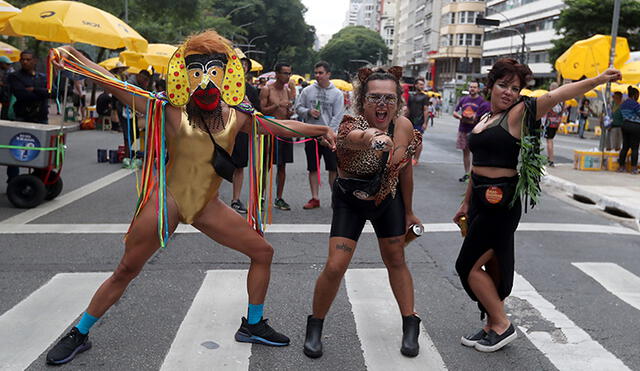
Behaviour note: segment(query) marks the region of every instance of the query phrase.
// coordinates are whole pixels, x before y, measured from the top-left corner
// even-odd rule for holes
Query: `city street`
[[[485,354],[460,345],[460,337],[480,328],[480,312],[461,287],[454,265],[462,240],[458,228],[451,221],[465,191],[461,152],[455,149],[457,122],[446,114],[425,132],[423,160],[414,170],[414,210],[425,225],[426,233],[406,247],[406,257],[414,279],[416,310],[422,319],[420,356],[411,360],[400,355],[401,317],[387,281],[386,271],[369,225],[361,237],[355,256],[325,323],[323,334],[324,357],[311,360],[302,354],[306,318],[310,312],[314,283],[326,259],[329,225],[331,221],[330,190],[323,172],[320,209],[302,210],[302,206],[310,197],[303,145],[295,146],[295,163],[288,166],[284,199],[293,206],[291,211],[275,210],[266,237],[275,250],[270,287],[264,311],[272,326],[292,338],[290,347],[276,348],[238,343],[232,338],[246,312],[246,273],[248,258],[213,242],[189,226],[181,225],[167,247],[156,254],[120,300],[90,331],[93,348],[63,367],[67,370],[478,370],[640,370],[640,232],[625,227],[612,215],[586,208],[569,197],[546,191],[539,205],[523,216],[516,237],[516,275],[512,296],[506,300],[507,311],[519,330],[519,339],[495,354]],[[13,208],[5,198],[5,169],[0,172],[0,352],[0,370],[45,370],[45,353],[82,313],[94,291],[119,262],[123,248],[123,236],[132,217],[136,199],[135,174],[117,164],[96,163],[96,148],[115,149],[122,140],[121,132],[79,131],[68,134],[67,158],[62,175],[65,189],[58,198],[29,211]],[[573,162],[573,150],[597,147],[597,140],[558,135],[556,139],[556,164]],[[220,196],[228,204],[232,186],[225,181]],[[242,200],[247,201],[247,184],[245,180]]]

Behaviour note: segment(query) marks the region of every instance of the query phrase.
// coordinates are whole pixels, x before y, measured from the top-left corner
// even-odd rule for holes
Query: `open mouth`
[[[220,100],[220,91],[216,88],[211,88],[207,89],[198,89],[194,92],[193,97],[196,104],[200,109],[207,111],[211,111],[217,108]]]
[[[380,122],[384,122],[386,119],[388,115],[388,112],[385,110],[376,110],[375,115],[377,121]]]

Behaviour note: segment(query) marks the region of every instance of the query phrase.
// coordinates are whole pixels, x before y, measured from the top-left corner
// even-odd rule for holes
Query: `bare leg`
[[[277,177],[276,175],[277,181],[277,198],[282,198],[283,192],[284,187],[286,179],[286,166],[287,165],[283,164],[277,166]]]
[[[392,290],[398,304],[402,316],[409,316],[415,313],[414,308],[414,291],[412,277],[410,272],[406,264],[404,252],[404,236],[397,236],[399,237],[385,238],[378,239],[382,258],[388,272],[389,280]]]
[[[313,312],[312,316],[315,318],[324,319],[338,291],[342,279],[348,267],[356,247],[356,241],[341,237],[332,237],[329,241],[329,252],[327,260],[323,270],[317,280],[314,292],[313,303]]]
[[[313,171],[315,172],[309,172],[309,180],[312,198],[317,199],[319,199],[319,190],[318,175],[317,171]]]
[[[244,218],[216,197],[215,196],[205,207],[193,224],[193,226],[218,243],[243,253],[251,259],[247,280],[247,287],[249,304],[264,304],[270,278],[270,268],[273,255],[273,249],[269,243],[249,226]]]
[[[480,257],[469,273],[468,282],[471,289],[480,302],[486,310],[490,319],[489,328],[500,334],[504,333],[510,325],[509,321],[504,310],[504,303],[500,300],[495,283],[490,274],[483,270],[482,266],[488,263],[494,256],[493,250],[489,250]]]
[[[420,156],[423,149],[423,145],[422,143],[418,146],[417,147],[414,156],[414,160],[416,161],[416,165],[419,162]]]
[[[554,160],[554,154],[553,139],[548,139],[546,140],[547,148],[547,152],[549,161],[553,162]]]
[[[329,171],[329,188],[332,189],[334,183],[337,177],[337,171]]]
[[[244,168],[237,168],[234,170],[232,188],[233,189],[232,194],[232,200],[239,200],[243,182],[244,174]]]
[[[99,318],[121,297],[128,285],[139,273],[146,262],[160,246],[157,225],[156,205],[154,201],[156,196],[154,192],[151,199],[145,206],[133,223],[125,243],[125,252],[119,264],[114,272],[99,288],[94,295],[86,311],[91,315]],[[178,223],[178,215],[176,203],[170,193],[167,198],[167,203],[169,219],[169,233],[173,233]]]
[[[467,174],[470,172],[471,160],[471,154],[469,149],[468,147],[464,149],[463,150],[463,161],[465,173]]]

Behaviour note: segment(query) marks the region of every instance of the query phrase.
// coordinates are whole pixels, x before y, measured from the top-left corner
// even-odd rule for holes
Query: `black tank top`
[[[473,155],[472,166],[485,167],[491,167],[511,169],[517,170],[518,160],[520,149],[520,141],[511,135],[508,130],[508,111],[500,119],[495,121],[490,126],[479,133],[469,133],[468,142],[469,148]]]

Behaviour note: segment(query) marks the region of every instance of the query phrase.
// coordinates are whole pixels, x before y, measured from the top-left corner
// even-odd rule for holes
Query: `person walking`
[[[546,113],[542,120],[544,127],[544,136],[547,146],[546,146],[548,161],[548,166],[553,167],[555,166],[554,159],[554,152],[553,141],[561,121],[564,108],[564,102],[561,102],[552,107],[550,111]],[[554,82],[549,85],[549,91],[552,91],[558,88],[558,83]]]
[[[586,129],[586,125],[587,121],[589,115],[596,115],[592,109],[590,105],[590,100],[584,97],[579,108],[578,129],[578,134],[579,138],[584,139],[584,133]]]
[[[264,114],[272,116],[278,119],[288,119],[293,115],[292,103],[295,99],[295,88],[291,88],[289,83],[292,72],[289,64],[280,62],[276,64],[275,68],[276,78],[275,82],[267,85],[260,90],[260,106]],[[274,161],[277,165],[276,184],[276,198],[274,206],[281,210],[290,210],[290,206],[283,198],[283,193],[286,180],[286,163],[293,163],[293,143],[288,140],[281,139],[277,137],[275,139],[275,157]]]
[[[303,90],[296,104],[295,108],[300,120],[310,124],[327,126],[336,132],[344,114],[344,98],[342,92],[334,86],[330,80],[331,76],[330,65],[323,60],[314,65],[314,74],[317,82],[309,86]],[[335,153],[324,147],[317,146],[316,142],[308,141],[305,145],[308,175],[311,193],[311,199],[304,205],[302,209],[312,209],[320,207],[318,166],[320,159],[324,157],[325,169],[329,174],[329,185],[332,186],[337,176],[337,161]]]
[[[414,129],[423,134],[427,127],[427,120],[429,116],[429,97],[424,93],[425,81],[423,78],[417,78],[414,83],[414,90],[410,92],[409,91],[407,116],[412,124]],[[414,166],[418,164],[422,150],[422,143],[416,150],[412,161]]]
[[[619,166],[618,172],[624,172],[626,164],[627,151],[631,150],[630,162],[630,172],[633,174],[638,174],[638,152],[640,144],[640,105],[637,101],[639,97],[639,90],[630,85],[628,88],[628,99],[623,102],[620,107],[620,111],[623,119],[622,130],[622,148],[620,152],[618,160]]]
[[[413,280],[405,261],[405,235],[412,225],[422,226],[421,221],[414,214],[412,205],[413,185],[413,170],[411,159],[422,138],[407,118],[399,115],[402,92],[399,81],[402,75],[402,67],[392,67],[387,71],[380,69],[373,71],[367,68],[360,69],[356,89],[355,109],[357,116],[345,115],[340,125],[337,143],[338,177],[333,186],[332,201],[333,211],[327,261],[316,283],[313,298],[312,314],[308,316],[303,353],[310,358],[317,358],[323,355],[322,332],[324,321],[355,251],[358,239],[367,220],[371,221],[377,237],[382,258],[388,271],[391,288],[397,301],[402,319],[403,334],[400,352],[407,357],[416,357],[419,351],[418,335],[420,331],[420,318],[415,314]]]
[[[454,109],[453,117],[460,120],[457,133],[456,148],[462,150],[463,156],[464,175],[458,180],[465,183],[469,178],[471,162],[471,153],[468,147],[467,137],[476,124],[478,120],[482,115],[490,110],[490,105],[480,94],[479,82],[475,81],[471,81],[468,85],[469,95],[461,98],[459,102]]]
[[[463,287],[472,300],[477,302],[483,319],[487,315],[487,320],[481,329],[461,338],[461,343],[482,352],[495,352],[517,338],[517,332],[505,313],[504,300],[511,293],[514,276],[514,233],[518,226],[521,214],[521,196],[534,205],[539,196],[539,181],[534,174],[541,172],[544,165],[538,158],[540,132],[539,119],[556,105],[573,97],[583,94],[601,84],[621,79],[621,72],[611,69],[596,77],[564,85],[538,98],[520,97],[519,93],[533,74],[529,67],[509,58],[501,58],[489,70],[487,87],[490,100],[490,112],[484,115],[469,135],[469,147],[473,154],[471,177],[462,203],[452,221],[463,226],[468,223],[468,230],[455,265]]]

